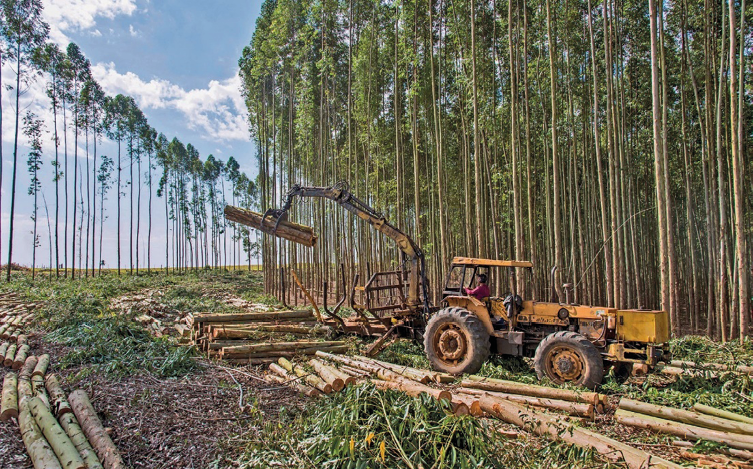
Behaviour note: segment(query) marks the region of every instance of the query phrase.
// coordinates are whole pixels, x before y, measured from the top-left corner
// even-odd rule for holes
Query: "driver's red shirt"
[[[476,288],[472,289],[466,288],[465,289],[466,294],[474,297],[480,300],[490,296],[490,291],[489,287],[485,284],[479,284]]]

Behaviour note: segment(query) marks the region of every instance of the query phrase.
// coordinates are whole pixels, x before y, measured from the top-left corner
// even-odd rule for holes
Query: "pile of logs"
[[[730,455],[749,460],[753,459],[753,419],[731,412],[700,404],[696,404],[692,410],[687,410],[645,403],[629,399],[621,399],[615,417],[618,422],[624,425],[676,436],[689,441],[707,440],[723,444],[730,448]],[[735,467],[731,465],[725,467]]]
[[[195,314],[194,325],[191,335],[191,343],[210,357],[222,358],[232,363],[259,365],[272,363],[281,357],[291,358],[297,355],[313,355],[318,351],[342,353],[348,350],[347,342],[318,340],[334,334],[332,329],[317,322],[310,310],[298,310],[296,311],[265,311],[223,314]],[[305,339],[292,341],[285,338],[291,336],[306,336]]]
[[[538,435],[543,435],[585,448],[593,449],[612,461],[624,460],[631,469],[655,468],[677,469],[681,466],[597,433],[578,427],[573,423],[580,418],[593,419],[596,410],[604,407],[607,398],[596,393],[565,390],[472,376],[462,381],[459,386],[437,387],[433,385],[450,381],[451,377],[431,371],[396,365],[365,357],[337,355],[319,351],[307,364],[295,364],[281,357],[276,364],[271,364],[265,379],[271,383],[285,384],[309,396],[316,396],[336,392],[357,381],[370,381],[379,388],[398,390],[414,396],[428,394],[437,399],[449,402],[455,414],[494,417]]]
[[[130,294],[114,299],[111,303],[111,308],[121,314],[126,314],[134,317],[134,320],[146,328],[154,337],[173,336],[183,338],[187,341],[193,326],[193,317],[192,313],[176,309],[171,307],[161,300],[163,292],[156,289],[149,289],[136,294]]]
[[[63,391],[56,374],[46,374],[50,361],[49,355],[27,356],[17,371],[11,371],[5,374],[0,402],[0,420],[17,419],[23,442],[35,468],[56,469],[125,469],[125,464],[93,408],[85,392],[79,389],[68,395]]]
[[[15,293],[11,292],[0,295],[0,339],[11,339],[13,342],[22,333],[22,329],[34,319],[34,310],[42,306],[42,303],[28,302],[22,301]]]

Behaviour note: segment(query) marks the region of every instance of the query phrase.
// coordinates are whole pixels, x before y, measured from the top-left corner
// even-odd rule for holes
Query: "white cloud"
[[[44,0],[43,16],[50,26],[50,36],[52,40],[62,46],[66,46],[70,41],[65,32],[69,31],[83,31],[93,28],[96,24],[96,18],[101,17],[111,19],[119,15],[132,15],[137,9],[136,0]]]
[[[141,35],[140,31],[136,30],[132,24],[130,25],[129,26],[129,32],[132,37],[137,37]]]
[[[146,82],[133,72],[119,73],[116,69],[114,63],[100,63],[92,67],[93,75],[107,93],[114,95],[120,93],[132,96],[142,109],[172,109],[180,111],[186,119],[185,126],[190,129],[203,131],[208,138],[218,141],[245,141],[249,140],[245,104],[240,92],[241,81],[238,75],[222,81],[211,80],[205,88],[187,90],[166,80],[155,78]]]

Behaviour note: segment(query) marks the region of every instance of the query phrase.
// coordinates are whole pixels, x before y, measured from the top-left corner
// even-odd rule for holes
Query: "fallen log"
[[[310,310],[302,310],[298,311],[265,312],[249,313],[232,313],[224,314],[220,313],[212,314],[197,314],[195,318],[195,323],[220,324],[225,324],[232,325],[240,323],[259,321],[289,320],[294,319],[313,319],[313,315]]]
[[[44,378],[40,376],[32,376],[31,379],[32,389],[35,396],[41,399],[48,409],[50,408],[50,398],[46,391],[44,382]]]
[[[753,419],[739,414],[724,410],[705,405],[699,404],[695,404],[693,409],[697,412],[713,416],[729,420],[745,423],[753,426]]]
[[[604,402],[598,393],[587,391],[577,391],[534,385],[525,384],[517,382],[483,377],[475,375],[470,375],[460,383],[462,387],[515,394],[554,399],[598,405]]]
[[[553,410],[567,413],[574,416],[581,417],[593,420],[595,407],[593,404],[579,403],[557,399],[543,398],[538,397],[487,391],[468,388],[458,388],[456,392],[468,394],[478,397],[480,395],[485,395],[495,399],[503,399],[548,410]]]
[[[19,426],[26,451],[32,461],[35,469],[63,469],[59,461],[52,448],[44,437],[29,409],[28,402],[24,399],[21,404],[21,410],[19,416]]]
[[[348,374],[357,378],[367,378],[371,375],[368,372],[355,368],[342,364],[338,364],[340,365],[338,369]]]
[[[347,343],[343,341],[324,341],[320,342],[312,341],[300,341],[298,342],[265,342],[249,345],[243,345],[227,347],[223,347],[223,352],[228,354],[247,353],[254,353],[274,351],[295,351],[300,349],[333,347],[338,346],[347,346]]]
[[[722,371],[734,371],[747,374],[753,374],[753,366],[739,365],[732,367],[727,365],[714,363],[700,363],[689,361],[672,360],[669,364],[671,366],[681,368],[696,368],[703,369],[707,368]]]
[[[29,409],[37,424],[58,458],[62,466],[67,469],[86,469],[86,465],[72,442],[63,429],[42,401],[38,397],[33,397],[28,402]]]
[[[354,358],[365,362],[374,363],[415,381],[425,384],[431,381],[438,382],[435,377],[435,373],[426,370],[422,370],[412,367],[394,364],[362,356],[355,356]]]
[[[66,413],[59,417],[60,425],[68,436],[86,465],[87,469],[104,469],[91,445],[84,434],[73,413]]]
[[[307,335],[332,335],[333,331],[328,327],[311,327],[295,325],[282,325],[263,325],[240,328],[218,328],[212,330],[212,337],[216,339],[241,339],[248,338],[251,334],[259,332],[280,333]]]
[[[4,359],[3,364],[6,367],[12,367],[12,366],[17,349],[17,345],[13,343],[7,348]]]
[[[487,413],[495,416],[503,421],[520,427],[541,436],[548,435],[554,439],[563,441],[580,447],[593,449],[608,459],[615,461],[624,460],[630,469],[645,469],[649,468],[666,469],[681,469],[680,465],[649,454],[633,447],[602,435],[582,428],[577,427],[561,418],[544,414],[510,401],[493,399],[483,396],[480,400],[481,408]]]
[[[19,346],[13,361],[12,365],[12,369],[19,370],[24,364],[28,355],[29,350],[29,346],[25,344]]]
[[[117,448],[105,430],[86,394],[83,390],[77,390],[70,394],[68,399],[78,422],[105,469],[125,469],[127,467],[118,452]]]
[[[265,219],[262,214],[230,205],[226,205],[224,209],[224,215],[227,220],[249,226],[265,233],[279,237],[309,247],[315,246],[318,237],[314,235],[313,228],[301,225],[284,220],[279,221],[269,217]]]
[[[694,441],[702,439],[725,444],[730,447],[747,450],[753,450],[753,437],[749,436],[709,429],[632,412],[622,409],[618,409],[615,415],[617,422],[625,425],[677,436],[685,439]]]
[[[38,357],[37,365],[34,369],[32,376],[44,376],[46,372],[50,362],[50,358],[49,354],[43,354]]]
[[[57,375],[51,374],[45,378],[45,386],[49,394],[51,409],[55,415],[59,418],[66,414],[74,412],[67,401],[65,392],[59,382]]]
[[[356,379],[352,376],[342,371],[336,367],[328,364],[316,359],[312,359],[309,363],[314,362],[318,363],[318,366],[324,367],[326,369],[335,376],[343,380],[345,386],[351,385],[356,383]]]
[[[326,394],[329,394],[333,392],[332,386],[314,374],[309,373],[301,367],[292,363],[288,360],[282,357],[277,361],[283,368],[303,379],[310,385]]]
[[[243,358],[225,359],[224,361],[231,364],[252,365],[267,365],[271,363],[275,363],[279,357],[269,357],[267,358]]]
[[[332,371],[331,368],[317,360],[313,359],[308,362],[309,364],[319,376],[322,380],[331,386],[333,391],[338,392],[342,390],[345,386],[345,381]]]
[[[705,454],[695,453],[688,451],[681,451],[680,456],[685,459],[697,460],[699,465],[706,467],[712,467],[716,469],[726,469],[734,467],[741,469],[753,469],[753,465],[738,461],[722,456],[717,456]]]
[[[280,357],[292,358],[298,355],[313,355],[320,351],[334,353],[346,353],[350,347],[349,345],[334,345],[330,347],[311,347],[294,350],[273,350],[257,352],[242,352],[228,351],[227,349],[233,347],[223,347],[217,354],[222,358],[257,358]]]
[[[5,376],[2,389],[2,395],[0,399],[0,421],[6,421],[12,418],[18,418],[18,378],[15,372],[8,372]]]
[[[717,372],[701,369],[687,368],[683,368],[671,366],[663,365],[659,365],[654,368],[655,372],[668,376],[677,376],[686,375],[699,376],[703,376],[711,378],[717,378],[718,376]]]
[[[300,382],[300,378],[288,374],[287,370],[275,363],[271,363],[269,369],[277,375],[268,375],[277,379],[276,382],[292,387],[298,391],[309,397],[317,397],[321,395],[321,392],[317,389]]]
[[[408,380],[394,381],[372,379],[371,382],[381,389],[392,389],[399,390],[414,397],[418,397],[422,394],[427,394],[441,401],[453,402],[453,395],[449,391],[433,388],[420,383],[407,381]],[[459,402],[459,400],[455,398],[455,402]]]
[[[4,361],[4,357],[7,350],[10,344],[6,342],[2,342],[4,343],[0,344],[0,360]]]
[[[30,379],[34,369],[38,361],[37,356],[29,356],[26,360],[24,364],[19,373],[19,379]]]
[[[753,460],[753,452],[749,451],[731,448],[716,447],[718,448],[714,448],[714,452],[732,456],[748,460]],[[682,440],[674,440],[671,445],[681,447],[692,448],[696,445],[691,442]]]
[[[26,335],[24,334],[20,334],[17,339],[17,345],[19,345],[20,346],[28,343],[28,339]]]
[[[690,411],[669,407],[650,404],[629,399],[623,398],[620,402],[618,408],[637,413],[702,427],[721,431],[742,434],[753,435],[753,425]]]

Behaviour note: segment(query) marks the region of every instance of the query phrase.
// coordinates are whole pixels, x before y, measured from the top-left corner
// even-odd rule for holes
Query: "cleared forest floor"
[[[261,273],[211,271],[185,274],[115,275],[111,273],[92,279],[50,281],[18,275],[9,288],[30,300],[45,302],[30,335],[31,354],[51,354],[50,371],[59,374],[65,390],[85,389],[128,465],[135,468],[208,467],[408,467],[420,457],[438,467],[619,467],[593,452],[519,432],[517,439],[503,438],[496,430],[513,428],[493,420],[447,416],[435,402],[361,386],[339,394],[313,400],[262,380],[265,367],[239,367],[201,358],[190,348],[177,345],[177,336],[158,337],[136,319],[144,314],[159,317],[167,326],[188,312],[237,312],[243,302],[274,303],[262,294]],[[753,417],[752,382],[746,374],[720,373],[715,376],[671,377],[652,375],[621,383],[608,376],[601,389],[615,405],[622,396],[683,409],[700,402]],[[679,463],[690,464],[669,436],[636,430],[616,423],[609,412],[581,425]],[[672,341],[675,358],[721,363],[753,363],[752,345],[717,344],[694,336]],[[0,468],[31,468],[15,421],[0,422]],[[481,369],[481,375],[533,384],[538,382],[527,360],[494,357]],[[419,344],[403,341],[390,346],[378,359],[423,368],[429,367]],[[389,425],[410,425],[423,454],[404,453],[410,445],[390,438]],[[719,445],[702,441],[693,452],[714,451]],[[355,353],[368,344],[359,339],[348,339]],[[8,369],[0,367],[0,381]]]

